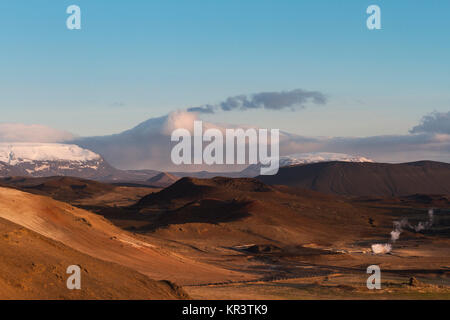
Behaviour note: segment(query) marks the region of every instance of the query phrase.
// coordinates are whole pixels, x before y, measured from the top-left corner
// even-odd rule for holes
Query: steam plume
[[[429,208],[428,213],[428,221],[423,222],[419,222],[416,226],[410,224],[408,219],[404,218],[399,221],[394,221],[393,225],[394,227],[393,231],[389,234],[391,235],[390,243],[380,244],[374,244],[371,246],[373,253],[378,254],[384,254],[388,253],[392,251],[392,245],[399,239],[402,232],[406,229],[414,230],[415,232],[419,232],[428,229],[432,227],[434,220],[434,210]]]
[[[385,254],[391,252],[392,248],[392,245],[390,244],[373,244],[372,247],[372,251],[376,254]]]

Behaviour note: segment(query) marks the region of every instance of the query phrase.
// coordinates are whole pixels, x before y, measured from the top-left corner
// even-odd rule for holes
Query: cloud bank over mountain
[[[184,128],[192,131],[193,121],[198,119],[199,115],[194,113],[178,111],[161,117],[149,119],[134,128],[118,134],[108,136],[83,138],[72,141],[77,144],[100,154],[113,165],[122,169],[149,169],[179,171],[198,171],[202,170],[215,171],[235,171],[242,170],[243,166],[233,165],[209,166],[205,165],[179,166],[173,165],[170,159],[170,153],[173,145],[170,141],[170,133],[177,128]],[[280,131],[280,155],[283,156],[295,153],[320,152],[346,153],[369,158],[379,162],[405,162],[419,160],[432,160],[450,162],[450,134],[428,132],[400,135],[390,135],[367,137],[308,137]],[[211,128],[217,128],[222,131],[226,128],[235,128],[235,125],[217,124],[203,122],[204,130]]]
[[[173,130],[183,128],[192,132],[194,122],[199,117],[194,113],[182,111],[176,111],[164,116],[150,119],[142,123],[131,129],[118,134],[108,136],[90,137],[76,139],[71,142],[90,150],[95,150],[114,166],[121,169],[153,169],[167,171],[189,171],[212,170],[210,166],[177,166],[172,163],[170,155],[173,145],[170,138]],[[210,123],[203,122],[203,129],[215,128],[226,129],[224,127]],[[214,166],[213,170],[231,171],[235,171],[236,167],[232,166],[225,168],[221,166]],[[241,170],[246,166],[240,166]],[[227,128],[232,128],[232,126],[227,126]]]
[[[74,135],[66,131],[60,130],[37,124],[30,125],[19,123],[0,123],[0,142],[39,142],[43,143],[62,142],[74,139]]]
[[[244,169],[246,165],[191,165],[177,166],[172,163],[170,156],[174,143],[169,139],[173,130],[180,128],[187,129],[192,132],[194,120],[200,120],[201,113],[182,111],[176,111],[161,117],[149,119],[129,130],[116,134],[105,136],[79,138],[68,132],[40,125],[29,125],[17,123],[0,123],[0,142],[11,142],[68,143],[75,144],[99,154],[115,167],[122,169],[149,169],[169,171],[239,171]],[[280,131],[280,156],[284,156],[297,153],[319,152],[342,153],[370,158],[378,162],[404,162],[420,160],[430,160],[450,162],[450,113],[435,113],[424,116],[419,124],[411,129],[409,134],[399,135],[389,135],[365,137],[309,137]],[[203,129],[216,128],[224,132],[226,128],[234,129],[238,127],[231,124],[217,124],[203,121]],[[247,125],[244,129],[252,127]]]

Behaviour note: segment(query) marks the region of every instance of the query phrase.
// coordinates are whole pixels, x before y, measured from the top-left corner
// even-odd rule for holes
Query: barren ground
[[[87,268],[90,275],[107,268],[113,273],[116,267],[131,270],[111,283],[95,273],[96,280],[87,277],[87,281],[109,288],[110,297],[91,291],[83,297],[58,293],[61,298],[131,298],[142,295],[151,296],[144,288],[133,293],[124,289],[122,296],[113,290],[130,282],[126,277],[158,280],[166,279],[181,285],[190,297],[197,299],[450,299],[450,209],[439,203],[424,203],[419,199],[355,199],[324,195],[311,191],[281,187],[266,187],[252,180],[213,180],[185,179],[160,193],[155,189],[122,187],[77,198],[66,195],[68,203],[11,189],[0,188],[0,216],[6,224],[42,240],[32,240],[34,252],[52,252],[43,242],[66,248],[69,258],[59,258],[54,261],[45,257],[33,257],[30,252],[11,251],[12,244],[5,245],[0,250],[11,255],[9,265],[2,267],[5,296],[12,296],[40,298],[54,297],[36,289],[39,284],[43,286],[46,278],[58,277],[44,272],[40,278],[26,274],[27,266],[45,259],[44,270],[54,270],[63,279],[62,267],[67,259],[73,264],[85,264],[82,258],[96,260],[97,266]],[[376,255],[370,251],[371,243],[388,243],[393,222],[406,217],[413,223],[426,220],[429,207],[435,207],[433,227],[423,231],[404,230],[390,254]],[[381,268],[382,290],[368,290],[366,286],[367,275],[366,270],[369,265],[377,265]],[[5,229],[3,240],[18,238],[13,229]],[[20,262],[14,262],[14,252],[21,256]],[[136,204],[144,195],[153,193]],[[182,297],[172,292],[173,297]]]

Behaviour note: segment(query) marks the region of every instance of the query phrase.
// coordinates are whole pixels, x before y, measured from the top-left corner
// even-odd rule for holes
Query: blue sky
[[[230,96],[268,91],[281,91],[299,88],[320,91],[329,97],[328,105],[311,107],[297,111],[267,111],[223,112],[204,118],[213,121],[253,124],[273,128],[278,128],[304,135],[359,136],[406,133],[426,114],[433,111],[450,111],[450,1],[415,1],[350,0],[342,1],[261,0],[119,1],[87,0],[1,0],[0,5],[0,104],[2,112],[1,122],[38,123],[84,135],[98,135],[119,132],[149,118],[166,114],[173,110],[219,102]],[[371,4],[380,5],[382,14],[382,30],[370,31],[366,28],[366,8]],[[80,5],[82,13],[82,30],[66,29],[66,7],[72,4]]]

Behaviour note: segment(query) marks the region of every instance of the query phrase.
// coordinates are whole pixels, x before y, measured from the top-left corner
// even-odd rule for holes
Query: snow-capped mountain
[[[295,165],[300,165],[321,162],[337,161],[346,162],[373,162],[373,160],[363,157],[340,153],[314,152],[309,153],[298,153],[280,157],[279,166],[280,168],[283,167]],[[261,166],[260,164],[255,164],[249,166],[241,172],[241,176],[250,177],[254,177],[259,175]]]
[[[22,163],[27,163],[35,161],[63,161],[82,162],[100,160],[101,156],[89,150],[81,148],[75,145],[52,143],[22,143],[0,143],[0,161],[12,165],[16,165]]]
[[[299,153],[280,157],[280,167],[290,166],[293,165],[306,164],[320,162],[338,161],[347,162],[373,162],[372,160],[364,157],[356,156],[340,153],[315,152],[310,153]]]
[[[119,170],[110,165],[102,156],[87,149],[71,144],[49,143],[27,143],[20,142],[16,143],[0,143],[0,177],[20,176],[31,177],[68,176],[110,182],[144,182],[158,174],[158,171],[148,170],[137,171],[129,170]]]
[[[79,146],[68,144],[46,143],[0,143],[0,176],[30,176],[34,177],[57,176],[70,176],[94,179],[111,175],[116,169],[112,168],[101,156],[89,150],[81,148]]]

